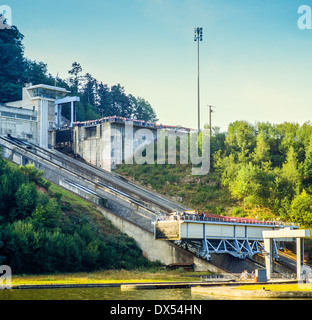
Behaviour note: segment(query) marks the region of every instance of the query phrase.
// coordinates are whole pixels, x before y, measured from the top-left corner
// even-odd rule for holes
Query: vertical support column
[[[302,238],[296,238],[296,246],[297,264],[297,280],[301,280],[301,277],[302,267],[304,264],[304,239]]]
[[[47,127],[49,126],[48,119],[48,101],[43,99],[40,99],[40,141],[39,146],[43,148],[48,148],[48,132],[49,128]]]
[[[56,129],[59,129],[59,120],[58,116],[59,112],[59,105],[55,103],[55,125]]]
[[[73,127],[74,117],[74,101],[71,101],[71,120],[70,127]]]
[[[267,274],[267,277],[268,281],[271,277],[272,272],[273,274],[273,248],[272,243],[273,243],[272,239],[268,238],[265,238],[264,241],[264,245],[266,253],[267,253],[265,257],[265,262]]]
[[[62,105],[60,104],[55,103],[55,125],[57,130],[61,129],[61,117],[62,109]]]
[[[62,105],[58,105],[58,129],[61,129],[62,119]]]
[[[77,117],[76,108],[76,104],[74,101],[74,122],[77,122]]]
[[[56,131],[52,131],[51,134],[51,149],[54,149],[56,142]]]

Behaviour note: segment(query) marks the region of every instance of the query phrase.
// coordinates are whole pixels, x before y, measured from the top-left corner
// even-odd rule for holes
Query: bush
[[[308,195],[304,189],[303,192],[299,195],[294,198],[291,204],[289,214],[290,212],[290,219],[295,222],[297,222],[301,224],[306,226],[311,225],[312,221],[312,197],[309,193]]]
[[[43,180],[40,173],[33,166],[21,167],[17,169],[9,166],[0,158],[0,263],[10,265],[15,273],[42,273],[87,271],[99,269],[129,268],[137,268],[151,265],[133,240],[121,233],[88,203],[72,195],[68,196],[66,192],[62,193],[60,188],[55,187],[57,191],[50,190],[47,192],[37,191],[36,184],[42,186]]]
[[[231,213],[233,216],[238,217],[246,217],[247,215],[247,214],[244,210],[243,208],[239,207],[233,207]]]

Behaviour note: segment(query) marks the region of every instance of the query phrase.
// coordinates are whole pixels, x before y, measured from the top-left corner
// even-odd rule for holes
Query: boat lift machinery
[[[177,245],[194,253],[198,256],[208,261],[212,260],[211,254],[229,254],[240,259],[252,258],[256,254],[261,254],[265,251],[264,244],[263,231],[270,231],[279,230],[285,226],[279,222],[269,222],[250,219],[228,217],[224,217],[212,215],[180,213],[173,213],[169,215],[160,215],[154,223],[154,232],[156,240],[169,240],[174,241]],[[272,257],[277,260],[279,259],[278,250],[281,246],[280,241],[273,239],[272,244]],[[287,227],[295,229],[299,227],[295,224]]]

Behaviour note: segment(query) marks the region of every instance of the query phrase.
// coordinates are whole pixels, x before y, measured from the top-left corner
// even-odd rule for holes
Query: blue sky
[[[28,58],[47,63],[49,72],[54,76],[58,73],[65,79],[73,61],[80,62],[85,72],[89,72],[97,79],[109,85],[120,83],[128,93],[142,97],[149,101],[156,111],[161,123],[197,128],[197,46],[193,39],[194,27],[203,27],[204,39],[200,45],[201,73],[201,126],[208,122],[208,103],[218,107],[213,115],[213,125],[226,130],[229,123],[238,120],[246,120],[254,124],[258,121],[268,121],[272,123],[280,123],[286,121],[302,123],[310,119],[311,110],[312,30],[298,30],[298,6],[309,3],[296,0],[91,0],[87,1],[71,0],[27,0],[6,0],[5,4],[12,7],[13,22],[24,35],[25,54]]]

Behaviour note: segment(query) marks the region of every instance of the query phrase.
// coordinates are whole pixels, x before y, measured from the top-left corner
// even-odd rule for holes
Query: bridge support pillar
[[[304,239],[302,238],[297,238],[296,241],[296,246],[297,264],[297,279],[301,279],[302,267],[304,264]]]
[[[285,228],[277,231],[262,231],[265,246],[265,250],[267,253],[266,259],[267,277],[270,280],[272,272],[272,268],[273,246],[272,248],[273,239],[278,238],[278,239],[283,238],[296,238],[296,243],[297,265],[297,280],[302,280],[302,268],[304,264],[304,254],[303,237],[310,237],[310,231],[301,229],[299,230],[293,230],[289,228]]]
[[[264,239],[264,247],[266,252],[265,257],[265,262],[267,274],[267,279],[270,279],[273,272],[273,239],[271,238],[267,238],[269,239]]]

